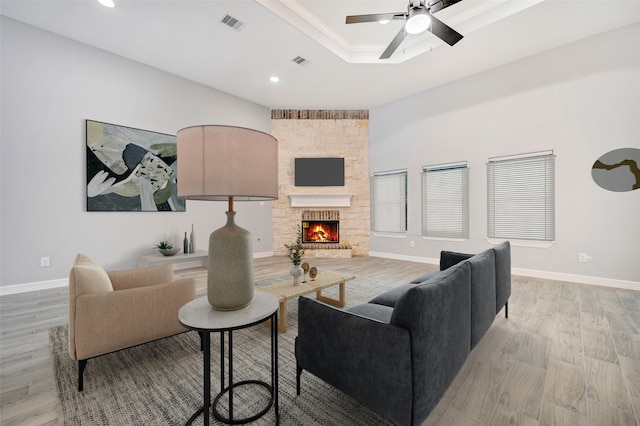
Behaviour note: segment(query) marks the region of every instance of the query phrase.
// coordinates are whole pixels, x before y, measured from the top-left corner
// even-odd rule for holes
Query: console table
[[[273,405],[275,408],[276,424],[279,424],[278,385],[278,352],[277,345],[278,333],[277,329],[278,307],[278,299],[273,295],[262,292],[255,292],[254,297],[247,307],[231,311],[218,311],[213,309],[206,296],[198,298],[184,305],[178,312],[179,323],[189,329],[198,331],[201,336],[203,355],[203,386],[204,402],[202,408],[195,412],[186,424],[190,425],[200,414],[204,413],[204,425],[208,426],[210,419],[210,407],[212,407],[215,418],[226,424],[242,424],[256,420],[268,412]],[[233,383],[233,331],[254,326],[271,319],[271,384],[256,380],[248,380]],[[271,397],[266,407],[256,414],[250,417],[239,419],[234,419],[233,412],[233,395],[234,389],[246,385],[256,385],[265,387],[269,392]],[[210,378],[210,332],[220,332],[220,364],[221,390],[211,405]],[[219,412],[218,407],[221,397],[227,393],[229,397],[228,418]],[[228,386],[225,386],[225,332],[228,340]]]
[[[198,250],[193,253],[186,254],[184,253],[179,253],[172,256],[165,256],[161,254],[145,255],[139,257],[138,262],[138,268],[163,264],[177,264],[195,261],[200,262],[200,266],[207,267],[208,265],[208,252],[204,250]]]

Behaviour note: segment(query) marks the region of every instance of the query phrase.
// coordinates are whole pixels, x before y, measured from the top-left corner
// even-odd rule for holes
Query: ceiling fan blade
[[[404,25],[397,34],[389,45],[382,54],[379,59],[386,59],[390,58],[404,40],[406,34],[405,25]]]
[[[376,14],[360,15],[346,16],[346,24],[376,22],[383,20],[391,20],[404,19],[404,12],[398,13],[388,13]]]
[[[431,23],[430,32],[437,36],[451,46],[455,44],[464,37],[459,33],[433,16],[431,14]]]

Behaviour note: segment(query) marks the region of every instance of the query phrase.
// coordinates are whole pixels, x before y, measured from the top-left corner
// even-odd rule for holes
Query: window
[[[453,163],[423,167],[422,180],[422,235],[428,237],[469,239],[468,190],[468,170],[466,162]]]
[[[372,230],[375,232],[393,232],[398,233],[407,231],[407,170],[397,171],[374,174],[372,178]]]
[[[492,238],[549,241],[555,241],[555,157],[552,151],[515,156],[489,159],[487,166],[488,198],[488,237]]]

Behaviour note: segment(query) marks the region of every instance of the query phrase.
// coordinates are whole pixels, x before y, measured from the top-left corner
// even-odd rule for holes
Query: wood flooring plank
[[[494,411],[497,402],[508,373],[507,371],[479,361],[475,366],[468,379],[457,393],[457,396],[453,403],[453,407],[460,412],[465,414],[475,419],[481,424],[488,424]]]
[[[515,411],[537,420],[538,419],[543,396],[539,389],[544,389],[544,385],[547,369],[523,362],[515,361],[512,366],[499,399],[497,405],[508,412]]]
[[[593,400],[588,400],[589,419],[591,425],[623,426],[636,426],[638,425],[637,421],[632,412],[622,410],[611,407]]]
[[[618,362],[616,350],[612,339],[607,329],[594,329],[590,330],[584,329],[583,332],[585,356],[607,362],[617,364]]]
[[[588,424],[587,420],[587,416],[582,416],[573,411],[555,405],[548,400],[544,400],[541,411],[540,426],[584,426]]]
[[[576,414],[580,417],[587,417],[585,370],[580,366],[553,359],[550,362],[547,371],[545,390],[545,401],[553,406],[562,408]]]
[[[629,412],[633,411],[626,383],[623,377],[623,372],[620,365],[607,362],[592,358],[587,357],[585,361],[585,369],[587,384],[587,399],[624,411]]]
[[[560,313],[556,316],[555,331],[551,347],[551,358],[557,359],[566,362],[582,366],[584,362],[584,349],[583,334],[580,325],[580,317],[579,312],[577,318],[570,314]]]

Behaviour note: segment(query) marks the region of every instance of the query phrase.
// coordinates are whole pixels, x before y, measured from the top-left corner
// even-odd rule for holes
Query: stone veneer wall
[[[272,203],[273,231],[273,251],[275,255],[286,255],[285,243],[289,244],[295,241],[296,227],[301,221],[302,210],[331,210],[338,209],[340,213],[340,243],[352,245],[352,255],[367,255],[369,250],[370,214],[370,194],[368,152],[368,110],[272,110],[272,135],[278,139],[279,173],[279,198]],[[345,187],[295,187],[294,182],[294,161],[295,157],[341,157],[345,159]],[[304,207],[291,207],[290,194],[301,195],[346,195],[351,195],[351,207],[314,206]]]

